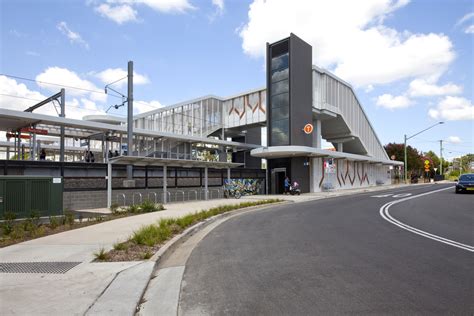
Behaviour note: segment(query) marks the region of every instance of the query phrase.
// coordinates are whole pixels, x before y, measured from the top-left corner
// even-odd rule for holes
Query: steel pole
[[[444,141],[440,140],[440,175],[444,174],[443,173],[443,167],[442,164],[443,166],[442,147],[442,142]]]
[[[133,61],[128,61],[128,90],[127,103],[128,107],[127,118],[127,155],[132,157],[133,151],[133,94]],[[127,165],[127,179],[132,181],[133,177],[133,165]]]
[[[404,181],[406,184],[407,180],[407,145],[406,147],[407,137],[405,133],[404,138]]]
[[[65,129],[63,125],[60,128],[60,135],[61,133],[60,140],[60,162],[63,162],[64,160],[65,144],[64,136],[65,138]],[[65,117],[65,90],[63,87],[61,90],[61,98],[60,96],[61,104],[61,112],[60,117]]]

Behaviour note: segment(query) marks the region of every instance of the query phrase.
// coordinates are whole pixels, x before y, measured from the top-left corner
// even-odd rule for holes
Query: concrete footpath
[[[220,205],[238,204],[242,202],[276,198],[297,202],[389,189],[406,185],[387,186],[329,192],[303,194],[299,196],[271,195],[262,195],[243,197],[239,199],[224,199],[167,204],[165,211],[144,214],[110,221],[25,242],[0,249],[0,310],[3,315],[132,315],[148,283],[156,263],[152,260],[133,262],[103,263],[93,263],[93,253],[102,248],[111,249],[114,243],[125,240],[136,230],[142,226],[153,223],[163,218],[178,217]],[[109,212],[103,209],[94,211]],[[13,270],[17,273],[7,273]]]

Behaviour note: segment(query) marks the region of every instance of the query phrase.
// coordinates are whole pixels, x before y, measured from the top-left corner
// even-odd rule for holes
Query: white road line
[[[389,212],[389,208],[393,205],[412,199],[446,190],[453,188],[451,187],[436,190],[408,197],[394,201],[389,202],[385,204],[380,208],[379,212],[380,216],[389,222],[401,228],[424,237],[446,244],[465,250],[472,252],[474,252],[474,247],[472,246],[457,242],[437,235],[429,233],[425,231],[415,228],[400,221],[391,216]]]

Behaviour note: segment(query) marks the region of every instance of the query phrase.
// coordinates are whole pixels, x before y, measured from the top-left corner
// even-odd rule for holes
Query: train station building
[[[208,199],[222,196],[222,186],[227,179],[251,179],[259,183],[259,193],[277,194],[283,192],[283,180],[286,176],[300,184],[302,192],[312,192],[391,184],[393,168],[404,164],[388,157],[351,85],[327,71],[312,64],[312,47],[292,33],[289,38],[267,45],[266,86],[228,97],[208,95],[133,116],[133,132],[129,138],[128,120],[110,115],[96,115],[69,119],[64,101],[64,90],[54,96],[62,105],[61,116],[54,116],[34,113],[34,106],[23,112],[0,108],[0,130],[7,133],[7,141],[0,141],[0,167],[5,175],[46,175],[62,177],[64,184],[64,206],[73,209],[103,207],[112,201],[121,204],[129,204],[149,196],[162,202],[192,199]],[[93,154],[94,162],[84,160],[85,151]],[[322,149],[322,139],[334,146],[328,149]],[[45,159],[40,159],[43,148],[47,154]]]

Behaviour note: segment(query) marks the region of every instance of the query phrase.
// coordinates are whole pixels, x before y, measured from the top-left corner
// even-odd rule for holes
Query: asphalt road
[[[379,211],[382,205],[410,194],[414,195],[442,188],[447,185],[427,185],[367,194],[361,194],[281,206],[232,218],[209,233],[193,251],[187,262],[181,289],[179,307],[179,314],[283,315],[338,314],[451,314],[474,315],[474,253],[426,238],[395,226],[381,217]],[[399,203],[390,208],[390,215],[409,225],[443,237],[474,246],[474,195],[454,195],[454,188]]]

